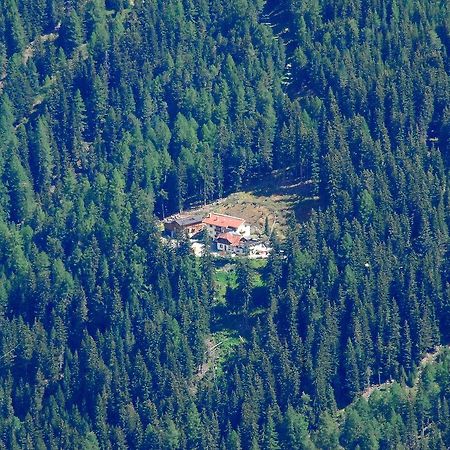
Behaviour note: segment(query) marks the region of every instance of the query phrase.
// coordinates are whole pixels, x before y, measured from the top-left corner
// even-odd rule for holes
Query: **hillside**
[[[399,437],[402,427],[407,428],[409,433],[407,444],[409,448],[439,448],[443,441],[439,438],[440,433],[447,434],[447,426],[445,420],[435,419],[435,414],[443,413],[447,415],[446,407],[442,408],[439,404],[439,399],[449,379],[449,368],[450,354],[447,348],[441,347],[422,359],[412,387],[394,382],[380,390],[378,389],[372,391],[370,396],[363,396],[363,400],[357,400],[342,411],[336,427],[344,434],[350,429],[356,430],[357,424],[365,423],[369,425],[355,433],[351,433],[343,442],[345,448],[377,441],[388,442]],[[418,411],[418,422],[412,423],[407,411]],[[389,415],[385,413],[386,409],[390,409]]]
[[[239,191],[201,206],[192,206],[182,211],[182,214],[201,215],[205,216],[209,213],[214,212],[242,218],[259,232],[264,232],[266,225],[266,218],[270,230],[276,233],[281,240],[285,239],[290,218],[294,218],[300,222],[305,222],[310,216],[314,209],[319,209],[321,205],[320,199],[314,192],[314,187],[311,181],[303,181],[286,177],[284,171],[274,171],[263,181],[255,182],[247,186],[246,191]]]
[[[450,448],[448,352],[429,353],[450,343],[450,3],[442,0],[1,0],[0,5],[0,449],[139,450],[443,449]],[[257,227],[271,229],[270,256],[263,260],[234,257],[214,258],[209,251],[194,258],[188,241],[161,239],[161,218],[196,208],[239,216]],[[229,239],[250,242],[235,234]]]

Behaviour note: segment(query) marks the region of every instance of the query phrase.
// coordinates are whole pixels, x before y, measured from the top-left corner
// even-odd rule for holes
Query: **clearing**
[[[191,214],[202,214],[206,216],[209,212],[214,212],[243,218],[251,225],[261,232],[264,231],[266,217],[271,230],[275,230],[282,240],[285,236],[288,219],[291,214],[295,214],[297,221],[302,222],[308,219],[313,209],[317,209],[322,204],[318,196],[313,195],[313,184],[309,181],[301,181],[297,179],[285,178],[285,171],[274,171],[269,177],[251,186],[248,190],[237,192],[211,203],[201,206],[197,206],[187,210]]]
[[[197,393],[199,384],[205,379],[216,381],[222,377],[229,361],[236,355],[239,347],[247,342],[251,329],[240,314],[233,311],[232,305],[227,304],[226,292],[228,288],[233,289],[237,288],[236,260],[227,261],[221,260],[215,260],[216,268],[214,277],[215,287],[215,305],[210,335],[205,340],[205,349],[203,363],[199,365],[191,381],[189,389],[192,396]],[[258,296],[259,291],[264,288],[263,274],[267,261],[263,260],[249,260],[248,265],[252,272],[253,284],[253,291],[252,310],[250,314],[250,322],[254,323],[256,319],[264,310],[259,301]]]

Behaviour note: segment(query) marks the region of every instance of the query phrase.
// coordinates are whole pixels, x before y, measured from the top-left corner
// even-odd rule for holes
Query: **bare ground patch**
[[[260,231],[264,231],[266,217],[270,228],[276,231],[280,238],[284,237],[289,216],[295,214],[298,221],[302,222],[308,219],[313,209],[317,209],[321,204],[319,197],[313,195],[313,185],[310,181],[286,180],[277,174],[273,175],[257,183],[247,190],[235,193],[211,203],[189,209],[190,213],[208,214],[210,211],[244,218],[249,223]]]

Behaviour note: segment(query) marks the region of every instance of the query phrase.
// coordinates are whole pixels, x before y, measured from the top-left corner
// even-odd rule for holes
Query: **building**
[[[248,247],[248,257],[251,259],[264,259],[268,258],[270,254],[272,249],[265,244],[260,242],[255,243],[251,244]]]
[[[220,252],[243,255],[246,251],[246,240],[241,234],[234,232],[225,232],[218,235],[216,239],[217,250]]]
[[[203,216],[200,215],[186,216],[177,215],[167,219],[164,222],[164,229],[166,233],[172,237],[179,235],[184,233],[188,238],[190,238],[202,230],[205,226],[203,223]]]
[[[214,213],[210,213],[207,217],[203,219],[203,223],[205,226],[210,236],[214,239],[218,237],[218,235],[226,233],[236,233],[244,237],[250,237],[250,225],[246,224],[245,220],[240,218],[221,214]]]
[[[209,213],[206,217],[196,214],[190,214],[185,213],[172,216],[163,221],[164,230],[166,234],[173,238],[176,238],[183,235],[190,239],[191,248],[195,256],[199,257],[205,252],[205,244],[197,240],[195,236],[202,230],[206,230],[213,241],[213,245],[219,254],[223,254],[233,256],[244,256],[253,259],[261,259],[268,258],[272,250],[268,245],[256,236],[251,236],[251,227],[241,218],[223,214],[213,213]],[[175,240],[168,241],[175,243],[179,241]]]

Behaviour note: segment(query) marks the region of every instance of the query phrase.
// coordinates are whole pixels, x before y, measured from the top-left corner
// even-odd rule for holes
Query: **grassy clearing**
[[[243,218],[254,227],[255,231],[261,233],[265,231],[266,219],[269,227],[269,232],[275,231],[282,240],[285,236],[288,219],[293,213],[300,222],[308,219],[313,209],[317,209],[321,204],[320,198],[314,195],[312,182],[295,180],[282,171],[274,171],[270,176],[249,186],[247,190],[235,193],[209,204],[190,208],[191,212],[205,215],[213,211],[219,213],[226,214]]]
[[[265,267],[266,269],[267,264],[267,260],[250,260],[249,263],[250,268],[253,269],[253,278],[254,288],[261,288],[265,286],[264,278],[263,278]]]
[[[213,338],[215,343],[220,345],[218,346],[219,352],[217,359],[215,361],[215,376],[220,377],[224,372],[224,368],[226,364],[233,356],[236,352],[237,347],[245,343],[245,339],[241,336],[237,330],[233,329],[223,329],[213,334]]]
[[[252,259],[248,260],[249,267],[257,271],[265,268],[267,264],[267,260],[263,259]]]
[[[254,288],[262,287],[266,286],[265,285],[264,281],[260,273],[255,273],[253,277]]]
[[[215,295],[216,303],[220,305],[225,305],[226,301],[225,296],[227,288],[228,287],[235,289],[237,285],[237,278],[235,269],[235,265],[227,264],[217,269],[216,270],[214,275],[215,287]]]
[[[237,289],[237,277],[236,270],[238,260],[234,260],[225,262],[222,260],[216,260],[216,269],[214,274],[215,290],[215,303],[214,314],[215,318],[212,325],[212,333],[211,338],[217,348],[215,349],[216,355],[213,362],[214,368],[214,376],[219,377],[223,374],[227,363],[236,353],[238,346],[245,344],[250,328],[245,322],[241,314],[233,313],[232,306],[226,303],[226,293],[228,288]],[[250,315],[252,323],[265,313],[266,308],[258,300],[265,288],[264,273],[267,264],[267,260],[244,260],[248,263],[253,275],[253,295],[255,303]]]
[[[222,305],[226,305],[226,300],[225,298],[227,287],[234,289],[237,287],[236,260],[232,262],[224,264],[223,263],[219,263],[214,275],[215,287],[215,296],[217,304]],[[265,283],[263,277],[263,272],[267,264],[267,260],[246,260],[253,272],[253,277],[254,287],[257,288],[264,287]]]

